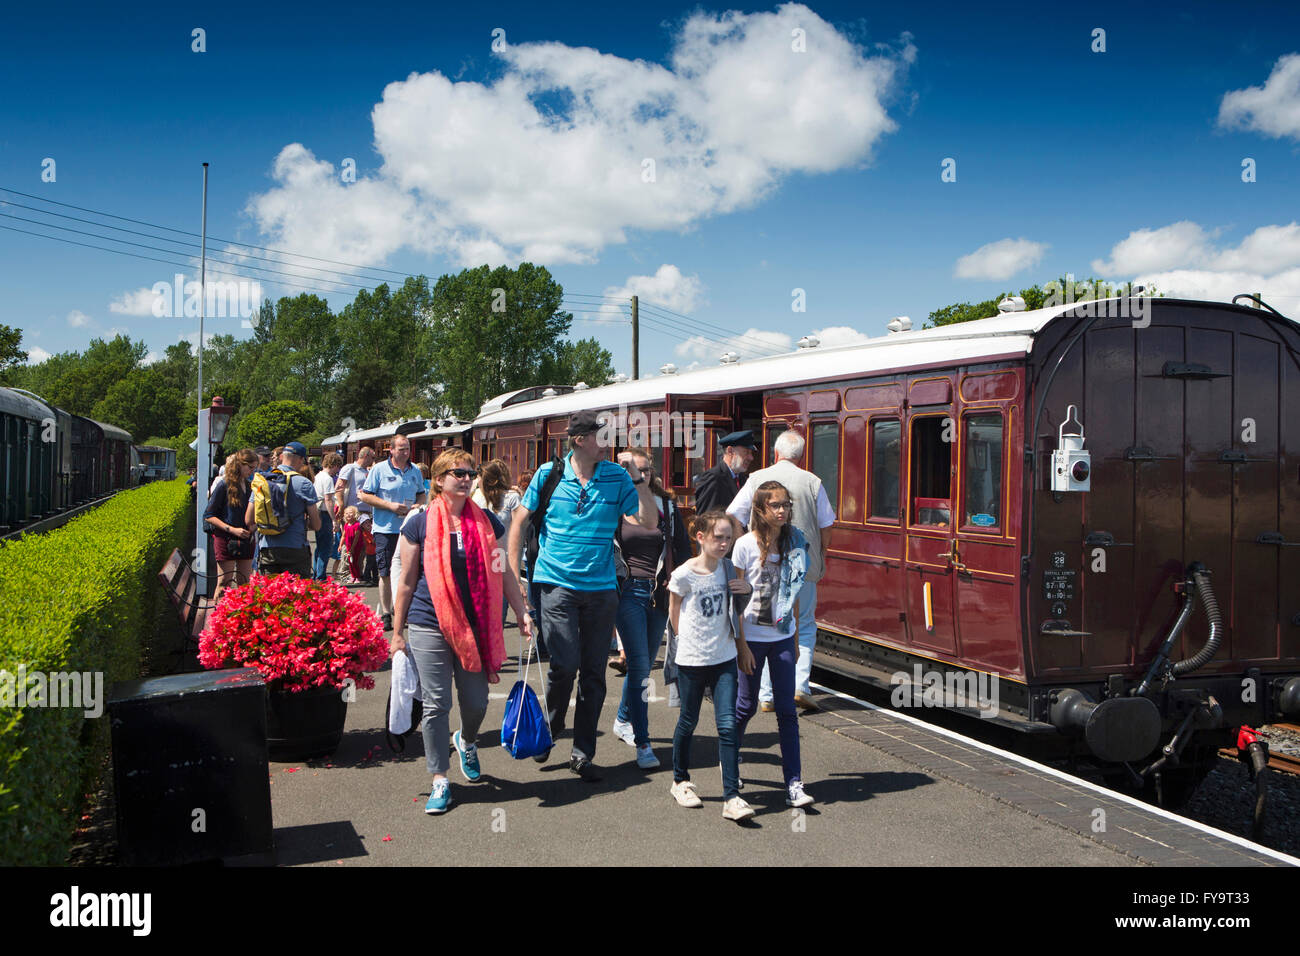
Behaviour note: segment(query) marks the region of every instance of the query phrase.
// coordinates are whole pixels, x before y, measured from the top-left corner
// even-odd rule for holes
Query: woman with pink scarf
[[[405,652],[419,674],[424,708],[423,736],[427,767],[433,778],[426,814],[443,814],[450,804],[448,741],[453,680],[460,708],[461,726],[454,737],[462,771],[470,783],[481,778],[476,741],[488,704],[488,685],[500,682],[498,673],[505,660],[501,608],[503,594],[515,613],[525,638],[531,636],[531,623],[515,577],[501,573],[506,566],[501,540],[505,528],[497,518],[468,499],[476,472],[470,454],[455,448],[442,452],[431,468],[433,499],[423,520],[405,524],[400,538],[401,576],[397,582],[390,653]]]

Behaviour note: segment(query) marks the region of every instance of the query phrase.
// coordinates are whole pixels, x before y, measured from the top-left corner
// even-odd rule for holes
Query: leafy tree
[[[196,414],[196,409],[189,409],[186,394],[174,384],[167,369],[159,367],[159,363],[131,371],[127,376],[110,385],[104,397],[94,407],[91,417],[118,425],[137,437],[152,434],[167,435],[176,433],[182,428],[188,411],[191,418]]]
[[[120,334],[109,342],[97,338],[92,340],[86,351],[79,356],[70,352],[71,360],[61,363],[66,369],[42,394],[50,402],[74,414],[93,417],[96,404],[106,396],[110,387],[125,378],[140,365],[147,351],[144,341],[134,343],[126,336]]]
[[[581,381],[594,388],[606,384],[614,372],[611,352],[601,347],[595,338],[586,338],[575,343],[566,341],[560,342],[554,354],[546,356],[541,364],[535,384],[575,384]]]
[[[11,373],[27,360],[27,352],[21,349],[22,331],[0,323],[0,385],[11,384],[10,379]]]
[[[281,400],[270,402],[248,412],[240,417],[238,432],[240,447],[255,447],[259,445],[277,446],[292,440],[300,440],[301,436],[313,431],[315,416],[310,406],[295,400]]]
[[[537,383],[545,358],[557,359],[573,316],[561,310],[562,288],[545,268],[524,262],[516,269],[484,266],[441,277],[434,288],[432,305],[433,341],[432,371],[434,379],[443,385],[443,401],[460,417],[473,417],[486,399],[506,391]]]
[[[1042,287],[1035,285],[1016,293],[1007,292],[975,304],[966,302],[949,305],[931,312],[924,327],[927,328],[998,316],[997,304],[1009,295],[1015,294],[1024,299],[1026,310],[1034,310],[1068,300],[1083,301],[1139,294],[1132,284],[1112,284],[1096,278],[1076,280],[1071,276],[1063,276],[1048,282]],[[1141,294],[1160,296],[1154,287],[1147,287]]]

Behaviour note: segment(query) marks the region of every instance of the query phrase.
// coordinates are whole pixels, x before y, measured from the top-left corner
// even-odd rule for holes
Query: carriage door
[[[952,500],[959,428],[953,412],[952,382],[949,377],[915,378],[908,383],[906,532],[905,568],[908,633],[912,644],[929,650],[955,654],[957,649],[954,613],[955,570],[959,566]]]

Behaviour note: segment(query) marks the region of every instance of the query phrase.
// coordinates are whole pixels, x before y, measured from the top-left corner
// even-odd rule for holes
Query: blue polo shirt
[[[614,534],[623,515],[636,515],[640,509],[637,491],[626,471],[614,462],[601,459],[584,491],[573,470],[570,453],[564,460],[564,472],[551,497],[539,538],[538,562],[530,578],[535,582],[554,584],[581,591],[611,590],[617,587],[613,554]],[[536,512],[541,489],[553,465],[549,461],[538,469],[523,497],[522,506]]]
[[[414,463],[409,462],[406,470],[400,471],[388,459],[372,467],[361,489],[390,502],[407,504],[414,507],[418,496],[424,492],[423,477]],[[398,534],[405,516],[376,506],[373,511],[373,530],[378,533]]]

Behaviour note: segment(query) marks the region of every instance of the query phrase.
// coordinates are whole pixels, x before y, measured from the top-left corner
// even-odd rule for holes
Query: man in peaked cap
[[[722,460],[714,467],[703,472],[696,478],[694,489],[696,515],[716,509],[725,511],[745,483],[748,471],[757,449],[752,430],[743,430],[730,433],[722,437],[719,443],[723,450]],[[738,538],[746,530],[738,526],[734,534]]]

